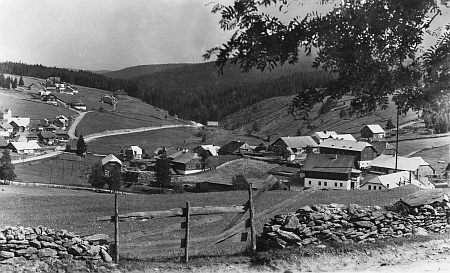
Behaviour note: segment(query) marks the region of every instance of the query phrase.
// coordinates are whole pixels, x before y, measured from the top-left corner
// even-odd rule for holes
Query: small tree
[[[1,167],[0,172],[0,178],[6,181],[14,181],[17,175],[15,173],[15,168],[13,164],[11,162],[11,158],[10,153],[8,149],[5,149],[2,156],[0,160],[1,165],[0,166]]]
[[[252,126],[252,130],[253,132],[257,132],[260,131],[260,127],[257,121],[255,121]]]
[[[390,129],[388,130],[393,129],[397,127],[393,124],[393,123],[391,119],[390,118],[387,122],[386,127],[386,129]]]
[[[156,165],[156,181],[160,188],[165,189],[166,187],[170,186],[171,182],[171,171],[170,162],[168,158],[164,149],[163,149],[159,159],[157,160]]]
[[[348,113],[345,107],[341,109],[340,114],[339,113],[340,118],[346,118],[348,115]]]
[[[209,166],[210,161],[209,160],[209,155],[207,151],[203,151],[200,155],[201,157],[200,161],[201,163],[201,167],[204,172]]]
[[[17,78],[14,78],[13,82],[12,80],[12,88],[15,89],[17,88],[17,82],[18,84]]]
[[[22,75],[19,80],[19,86],[24,86],[24,83]]]
[[[79,157],[80,155],[80,159],[85,156],[85,155],[87,151],[87,146],[85,142],[82,134],[81,134],[77,142],[77,148],[76,153]]]
[[[103,188],[106,183],[106,178],[103,171],[101,162],[97,162],[99,163],[94,164],[91,169],[91,173],[89,176],[88,183],[91,184],[92,187],[97,188]]]
[[[243,174],[237,174],[236,176],[232,177],[232,185],[234,190],[244,190],[248,189],[249,184],[248,183],[246,179]]]
[[[109,172],[109,176],[106,180],[106,184],[108,184],[108,189],[116,191],[118,191],[122,189],[123,182],[122,175],[120,167],[115,167]]]

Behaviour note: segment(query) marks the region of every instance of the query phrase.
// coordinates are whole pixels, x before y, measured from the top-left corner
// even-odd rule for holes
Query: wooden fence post
[[[185,238],[185,263],[188,263],[189,257],[189,229],[190,211],[190,202],[188,201],[186,201],[186,219]]]
[[[249,191],[248,189],[249,197],[249,210],[250,218],[249,216],[250,224],[251,242],[252,251],[256,251],[256,238],[254,222],[254,208],[252,190],[252,183],[249,183]]]
[[[119,222],[118,203],[118,194],[116,190],[115,192],[115,214],[114,218],[115,232],[115,249],[114,258],[116,265],[119,261]]]

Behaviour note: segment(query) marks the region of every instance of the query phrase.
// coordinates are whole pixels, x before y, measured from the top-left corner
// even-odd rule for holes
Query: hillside
[[[152,65],[142,65],[130,67],[115,71],[106,71],[99,74],[112,78],[126,79],[130,79],[150,74],[164,71],[170,69],[187,66],[191,64],[154,64]]]
[[[289,112],[290,105],[294,96],[282,96],[264,100],[242,110],[228,116],[221,122],[221,126],[229,129],[233,129],[245,131],[251,128],[256,121],[260,129],[253,134],[266,139],[269,134],[272,140],[281,136],[292,136],[297,135],[299,128],[303,126],[303,121],[293,117]],[[339,101],[335,111],[333,110],[323,115],[323,120],[317,115],[322,104],[315,105],[309,116],[313,118],[313,124],[316,128],[307,128],[304,126],[301,130],[301,135],[309,135],[316,131],[330,130],[334,130],[340,133],[358,134],[361,128],[366,124],[380,124],[383,128],[390,118],[396,125],[396,109],[393,102],[389,102],[389,107],[385,110],[379,110],[377,113],[360,116],[354,116],[343,119],[339,118],[340,110],[339,106],[348,105],[351,97],[345,97]],[[401,124],[413,119],[417,118],[417,114],[410,110],[406,116],[401,116],[398,121]]]

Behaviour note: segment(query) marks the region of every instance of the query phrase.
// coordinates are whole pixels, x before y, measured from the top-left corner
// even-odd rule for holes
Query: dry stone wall
[[[444,233],[450,229],[448,223],[446,210],[438,204],[434,205],[425,205],[408,209],[408,213],[402,214],[387,210],[378,206],[361,207],[357,205],[328,204],[324,205],[304,206],[292,214],[277,215],[264,225],[263,232],[258,238],[259,244],[274,248],[282,249],[288,246],[302,246],[312,244],[319,244],[329,241],[333,241],[342,243],[351,242],[361,243],[374,241],[379,238],[409,236],[413,234],[426,235],[430,232]]]
[[[22,256],[28,260],[33,260],[49,258],[64,259],[99,260],[106,262],[112,262],[112,259],[108,252],[108,248],[105,236],[94,236],[82,238],[74,233],[63,230],[56,231],[45,227],[40,226],[35,228],[13,227],[6,227],[0,231],[0,261]]]

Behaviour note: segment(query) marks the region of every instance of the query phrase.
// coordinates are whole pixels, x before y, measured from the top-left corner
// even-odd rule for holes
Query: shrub
[[[238,174],[232,178],[232,185],[234,190],[244,190],[248,189],[248,185],[249,185],[246,179],[243,174]]]

